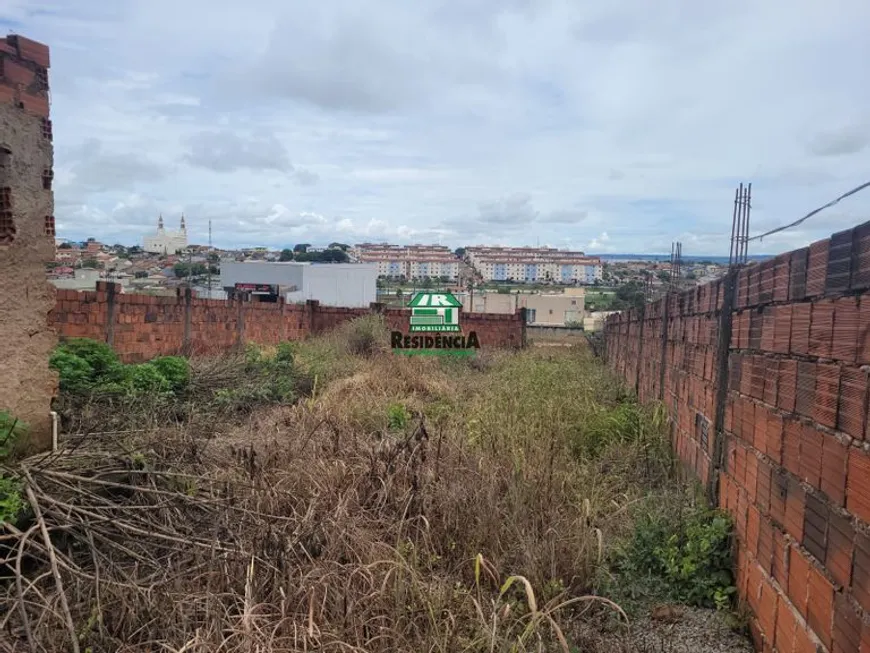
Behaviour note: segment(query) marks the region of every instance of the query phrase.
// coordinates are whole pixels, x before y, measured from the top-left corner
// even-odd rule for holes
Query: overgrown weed
[[[626,619],[619,606],[596,594],[612,546],[632,534],[635,507],[671,483],[672,464],[659,415],[635,404],[583,347],[553,351],[491,352],[472,360],[413,359],[386,354],[386,331],[378,320],[348,325],[322,338],[220,358],[193,360],[185,391],[193,407],[182,425],[170,421],[89,450],[86,442],[45,464],[27,464],[29,482],[51,532],[63,533],[62,588],[47,573],[27,581],[22,597],[15,583],[8,586],[5,602],[25,609],[6,611],[11,631],[24,639],[28,624],[41,624],[30,634],[49,650],[64,650],[73,631],[82,650],[279,651],[571,651],[574,643],[587,640],[595,612],[613,613],[621,629]],[[239,392],[252,372],[266,366],[294,379],[296,393],[289,402],[272,395],[248,401],[259,409],[233,416],[217,438],[212,400],[220,388]],[[38,560],[48,560],[45,542],[32,537],[23,546]],[[71,625],[57,608],[61,592],[68,600]]]

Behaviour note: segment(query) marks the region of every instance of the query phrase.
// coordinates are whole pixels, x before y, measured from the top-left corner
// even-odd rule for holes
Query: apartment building
[[[511,281],[521,283],[535,283],[548,282],[568,284],[592,284],[603,278],[603,267],[600,258],[587,256],[582,252],[565,251],[552,248],[515,248],[478,246],[466,248],[466,258],[482,277],[485,281]]]
[[[413,245],[405,246],[365,243],[354,246],[349,254],[353,261],[376,264],[379,277],[415,279],[436,278],[445,277],[453,281],[458,277],[461,263],[448,247],[437,245]]]

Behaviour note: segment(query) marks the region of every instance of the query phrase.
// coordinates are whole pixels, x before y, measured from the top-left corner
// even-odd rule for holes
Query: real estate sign
[[[461,334],[460,319],[462,304],[450,293],[421,292],[416,294],[409,304],[411,310],[408,335],[398,331],[391,332],[391,345],[394,352],[406,355],[441,355],[464,356],[474,355],[480,346],[476,332],[472,331],[465,335]]]

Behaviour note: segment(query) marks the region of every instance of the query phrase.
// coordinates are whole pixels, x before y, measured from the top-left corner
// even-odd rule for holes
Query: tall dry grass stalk
[[[77,449],[24,461],[31,504],[38,515],[19,530],[9,526],[0,543],[6,562],[0,628],[7,640],[34,651],[245,651],[438,651],[568,651],[587,638],[592,613],[604,609],[624,620],[618,606],[589,594],[607,542],[625,529],[625,507],[668,478],[668,463],[660,430],[621,407],[618,387],[583,349],[495,354],[475,362],[407,359],[383,353],[364,336],[345,348],[337,334],[299,347],[299,364],[321,379],[313,394],[292,406],[262,410],[243,423],[223,426],[216,437],[181,424],[77,444]],[[397,405],[410,417],[397,426]]]

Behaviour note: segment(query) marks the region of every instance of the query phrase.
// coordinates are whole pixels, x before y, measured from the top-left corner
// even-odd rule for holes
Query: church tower
[[[183,213],[181,214],[180,227],[181,232],[186,232],[186,226],[185,219]]]

